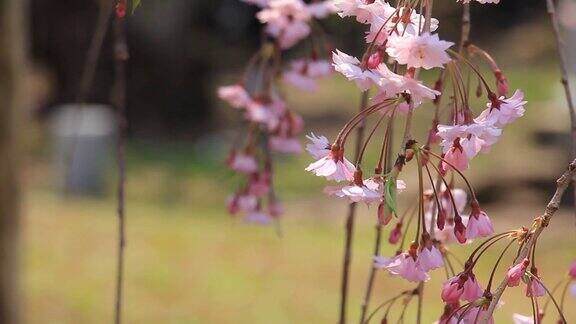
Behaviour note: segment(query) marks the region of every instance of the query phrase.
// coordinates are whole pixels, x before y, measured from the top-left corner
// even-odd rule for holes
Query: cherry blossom
[[[433,244],[429,247],[424,246],[418,255],[417,261],[419,268],[426,272],[435,269],[442,267],[444,265],[442,253]]]
[[[233,215],[242,212],[246,212],[254,210],[257,206],[257,197],[249,194],[241,194],[235,193],[229,197],[227,202],[227,206],[229,213]]]
[[[250,96],[243,86],[236,84],[238,85],[223,86],[218,88],[218,94],[219,98],[225,101],[233,107],[236,108],[243,108],[247,106],[252,100]]]
[[[316,175],[325,177],[329,180],[340,181],[348,180],[349,181],[353,180],[354,176],[355,168],[353,164],[343,157],[343,150],[337,147],[333,147],[327,155],[310,164],[305,170],[312,172]]]
[[[443,300],[447,303],[456,303],[461,300],[472,302],[481,297],[483,292],[474,275],[470,272],[465,272],[449,279],[443,284],[441,296]]]
[[[572,279],[576,279],[576,261],[573,261],[570,266],[568,274]]]
[[[528,102],[523,100],[525,96],[521,90],[516,90],[512,97],[508,98],[501,97],[498,101],[499,102],[498,107],[494,107],[494,104],[490,103],[487,104],[487,108],[474,120],[479,123],[485,123],[489,125],[493,125],[500,128],[515,121],[515,120],[524,115],[525,110],[524,105]]]
[[[326,187],[324,191],[328,194],[336,196],[342,198],[347,198],[351,202],[364,202],[368,204],[382,200],[382,195],[376,191],[378,188],[371,185],[371,183],[365,180],[363,185],[359,185],[353,184],[341,187],[333,186]]]
[[[493,226],[491,221],[487,214],[484,211],[480,210],[478,203],[474,200],[471,205],[472,209],[472,212],[468,220],[466,233],[468,239],[472,239],[480,237],[487,237],[493,234],[494,232]]]
[[[527,267],[530,262],[526,257],[522,262],[509,268],[506,275],[507,283],[508,287],[514,287],[519,285],[520,281],[524,275]]]
[[[228,161],[228,166],[233,170],[238,172],[250,174],[256,172],[258,169],[258,164],[254,156],[249,154],[243,153],[233,153]]]
[[[380,78],[379,74],[371,70],[366,70],[360,67],[360,61],[356,58],[340,51],[336,50],[332,56],[334,64],[333,63],[334,69],[342,74],[349,80],[354,81],[359,88],[363,91],[367,90],[371,85],[377,82]]]
[[[290,154],[298,154],[302,152],[302,148],[300,142],[297,138],[294,138],[282,136],[272,136],[269,140],[270,148],[276,152]]]
[[[376,267],[383,268],[393,275],[397,275],[411,282],[415,282],[428,281],[430,278],[427,272],[418,267],[416,260],[409,254],[404,252],[385,262],[376,262],[375,265]]]
[[[289,70],[283,73],[283,79],[287,82],[304,91],[316,91],[318,88],[316,78],[323,77],[330,75],[333,70],[331,66],[327,61],[321,60],[297,60],[292,62]]]
[[[312,142],[306,145],[306,150],[311,154],[314,159],[320,159],[330,154],[331,146],[328,140],[325,136],[317,136],[312,133],[306,137]]]
[[[546,295],[546,291],[544,287],[541,282],[535,279],[529,278],[527,286],[526,284],[526,289],[525,293],[527,297],[533,297],[531,296],[537,297],[541,297]]]
[[[514,324],[534,324],[534,322],[533,317],[531,317],[515,313],[512,316]]]
[[[402,36],[394,36],[389,37],[386,52],[399,63],[410,67],[417,68],[431,69],[432,68],[441,67],[451,60],[446,51],[450,47],[455,43],[440,40],[437,34],[424,33],[419,35],[406,34]]]

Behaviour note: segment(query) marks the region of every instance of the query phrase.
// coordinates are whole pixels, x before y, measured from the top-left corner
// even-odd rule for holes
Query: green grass
[[[229,218],[218,208],[207,210],[200,206],[160,206],[141,201],[128,200],[128,233],[125,317],[128,323],[320,323],[336,321],[342,240],[341,226],[343,203],[303,203],[292,205],[283,223],[285,235],[280,239],[270,227],[250,226]],[[49,193],[35,192],[26,197],[24,228],[24,308],[26,323],[107,323],[112,317],[116,227],[112,201],[61,199]],[[552,225],[542,239],[538,258],[542,278],[552,284],[560,277],[573,257],[571,249],[562,247],[574,244],[570,219],[563,213]],[[361,208],[355,242],[350,309],[352,318],[356,318],[370,260],[373,214],[365,208]],[[432,322],[440,313],[438,293],[443,271],[435,271],[433,280],[426,290],[425,324]],[[522,297],[520,289],[515,289],[514,294],[505,296],[506,305],[497,313],[501,322],[508,322],[512,311],[529,312],[528,300]],[[379,301],[411,286],[380,272],[374,301]],[[511,210],[491,208],[499,229],[509,228]],[[491,253],[479,265],[480,278],[484,281],[497,255]],[[538,210],[524,207],[522,220],[525,224]],[[454,251],[461,256],[469,248],[455,247]],[[390,255],[393,251],[386,244],[385,253]],[[574,316],[573,307],[569,307],[568,315]],[[575,301],[569,298],[566,305],[573,305]]]

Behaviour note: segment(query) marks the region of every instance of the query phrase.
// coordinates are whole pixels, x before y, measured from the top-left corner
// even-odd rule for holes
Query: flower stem
[[[352,257],[352,247],[354,224],[356,209],[356,203],[350,203],[345,224],[345,241],[343,262],[342,269],[340,306],[339,324],[346,324],[346,318],[347,304],[349,285],[350,265]],[[364,135],[365,123],[363,120],[356,129],[357,135],[355,147],[355,156],[354,160],[358,160],[362,146]],[[362,95],[359,110],[362,111],[366,108],[368,100],[368,91],[362,92]]]

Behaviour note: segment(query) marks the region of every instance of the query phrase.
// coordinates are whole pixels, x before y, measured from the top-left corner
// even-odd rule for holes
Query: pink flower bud
[[[457,239],[459,243],[463,244],[467,241],[466,232],[466,228],[462,222],[462,219],[460,215],[456,215],[454,218],[454,234]]]
[[[498,94],[500,96],[507,96],[508,90],[509,90],[508,81],[506,77],[505,77],[499,69],[494,72],[496,79]]]
[[[388,240],[390,244],[397,244],[400,239],[402,236],[402,224],[400,221],[390,233],[389,240]]]
[[[530,262],[526,257],[522,262],[509,268],[509,269],[506,276],[507,280],[507,283],[509,287],[514,287],[519,285],[520,281],[524,275],[526,270],[526,269]]]
[[[367,61],[367,68],[372,69],[376,69],[381,62],[382,58],[380,51],[377,51],[372,54],[369,57]]]
[[[571,265],[569,271],[569,275],[572,279],[576,279],[576,261],[573,261]]]
[[[115,8],[116,12],[116,16],[119,18],[124,18],[126,14],[126,5],[125,0],[119,0]]]
[[[544,287],[538,280],[534,279],[530,279],[530,280],[526,287],[526,296],[529,297],[535,296],[536,297],[541,297],[546,295],[546,291]]]

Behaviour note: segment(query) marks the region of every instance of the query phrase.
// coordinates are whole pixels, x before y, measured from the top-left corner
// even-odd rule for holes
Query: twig
[[[461,36],[461,40],[459,46],[459,51],[461,54],[463,50],[465,45],[469,42],[469,38],[471,25],[470,10],[470,4],[468,3],[463,3],[462,22]]]
[[[564,50],[564,43],[561,36],[560,27],[555,12],[554,0],[546,0],[547,9],[553,29],[557,48],[561,77],[560,81],[563,86],[567,103],[570,118],[571,132],[571,159],[576,158],[576,111],[575,109],[569,81],[566,57]],[[574,210],[576,214],[576,186],[574,186]]]
[[[341,324],[346,323],[347,299],[348,298],[349,282],[350,266],[352,255],[352,247],[354,224],[356,209],[356,203],[350,203],[348,211],[345,226],[345,242],[343,262],[342,268],[340,313],[339,322]],[[363,120],[358,126],[356,132],[355,154],[354,161],[357,161],[360,154],[364,137],[365,123]],[[368,90],[362,93],[361,101],[359,109],[363,110],[367,107],[368,99]]]
[[[367,285],[363,301],[361,307],[361,314],[359,323],[364,323],[367,313],[371,298],[375,280],[377,270],[374,266],[373,260],[370,260],[370,268]],[[386,150],[386,166],[384,172],[386,173],[390,172],[390,170],[392,163],[392,157],[393,129],[392,128],[387,135],[389,136],[387,145]],[[375,233],[374,249],[373,256],[380,256],[382,233],[383,226],[379,221],[375,227]],[[389,126],[393,127],[393,123]]]
[[[118,248],[116,278],[115,303],[115,323],[120,324],[122,320],[123,285],[126,238],[125,193],[126,171],[125,154],[127,122],[125,117],[126,105],[126,76],[125,63],[129,56],[128,49],[125,37],[125,23],[124,18],[116,17],[114,21],[114,44],[115,66],[115,79],[113,91],[113,101],[115,102],[117,114],[117,151],[116,155],[118,171],[117,194],[118,239]]]
[[[531,249],[540,235],[560,206],[560,203],[563,195],[576,173],[576,158],[568,167],[567,169],[557,181],[557,188],[553,196],[546,207],[544,215],[539,218],[528,235],[526,243],[523,246],[514,262],[514,266],[522,262],[524,258],[528,257]],[[492,316],[493,312],[506,288],[507,288],[507,281],[505,278],[492,294],[492,298],[488,308],[484,315],[480,320],[479,324],[487,324]]]

